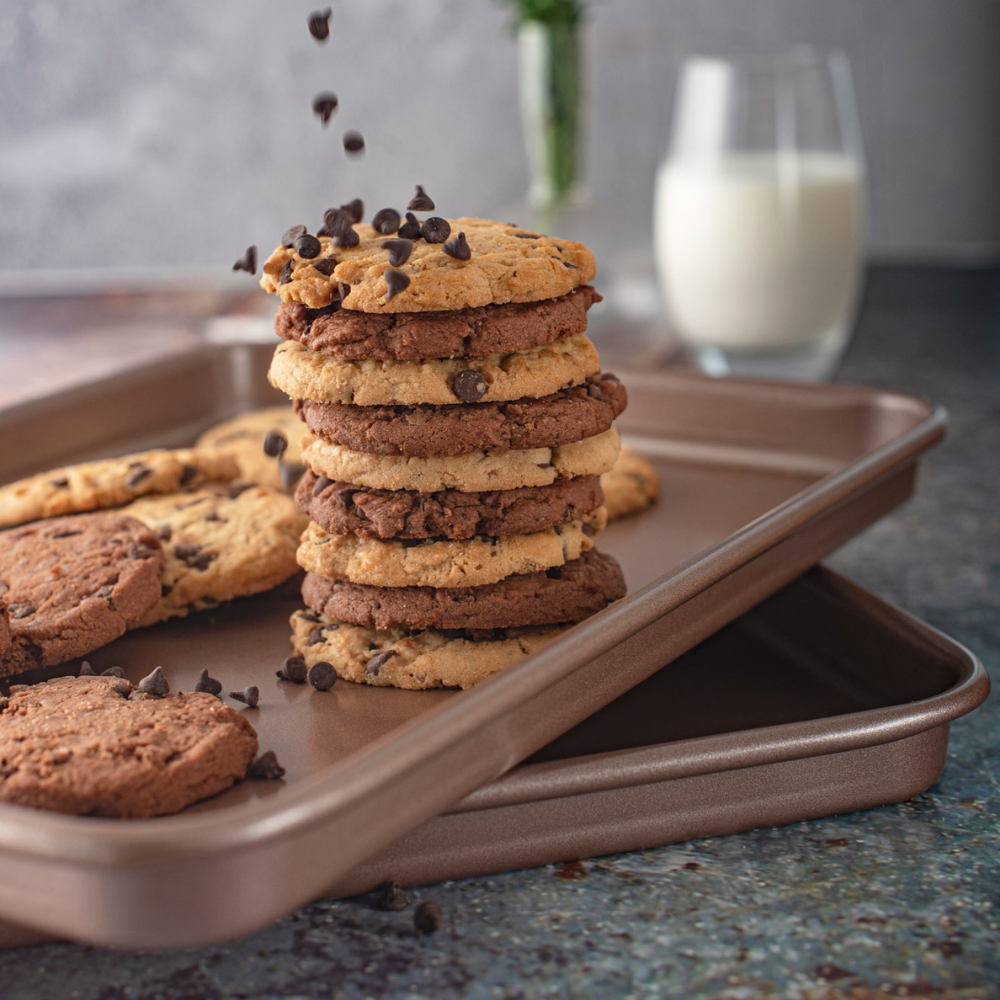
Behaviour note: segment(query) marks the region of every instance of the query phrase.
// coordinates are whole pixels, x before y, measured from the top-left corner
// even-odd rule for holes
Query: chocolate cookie
[[[307,470],[297,489],[296,500],[300,510],[329,532],[339,534],[352,533],[363,538],[398,538],[409,539],[433,537],[460,539],[481,535],[497,536],[530,533],[579,518],[601,506],[603,497],[598,476],[590,476],[556,481],[550,485],[474,493],[451,490],[430,493],[402,490],[379,490],[327,479]]]
[[[129,701],[130,685],[122,679],[101,677],[64,677],[34,686],[14,686],[0,716],[0,798],[2,802],[72,814],[139,818],[174,813],[194,802],[220,792],[244,776],[257,751],[257,735],[244,717],[211,694],[185,693]]]
[[[295,404],[296,411],[304,419],[310,431],[328,441],[359,452],[416,457],[460,454],[477,450],[504,451],[567,444],[605,432],[627,404],[627,393],[614,374],[592,375],[583,385],[564,388],[549,396],[494,403],[475,403],[438,406],[359,406],[298,400]]]
[[[127,626],[145,614],[160,598],[160,572],[165,560],[158,539],[142,522],[115,512],[77,515],[39,521],[0,533],[0,595],[6,603],[11,635],[10,648],[0,661],[0,675],[11,675],[42,666],[58,664],[90,652],[123,634]]]
[[[303,599],[308,606],[334,619],[377,629],[489,629],[575,623],[595,614],[611,602],[625,596],[626,590],[621,570],[614,558],[592,549],[575,560],[549,570],[511,576],[491,585],[457,588],[408,587],[398,588],[359,585],[345,580],[330,580],[308,572],[302,587]]]
[[[511,303],[456,310],[418,313],[366,313],[340,307],[339,301],[319,311],[297,303],[281,303],[275,318],[275,330],[282,339],[298,341],[310,350],[347,359],[413,360],[470,357],[517,351],[586,332],[588,309],[602,297],[588,284],[558,298],[529,303]]]

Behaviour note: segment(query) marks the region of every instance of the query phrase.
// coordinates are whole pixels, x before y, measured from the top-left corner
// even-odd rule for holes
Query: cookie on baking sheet
[[[429,538],[417,541],[364,539],[351,534],[331,534],[312,523],[304,534],[297,555],[298,563],[305,570],[330,579],[343,579],[379,587],[475,587],[494,583],[513,574],[530,573],[562,565],[577,558],[593,546],[592,537],[606,525],[606,516],[602,507],[579,520],[568,522],[528,535],[493,537],[481,536],[464,540],[444,540]]]
[[[433,312],[367,313],[340,307],[339,301],[319,310],[295,303],[281,303],[275,318],[275,332],[284,340],[296,340],[312,351],[348,359],[414,360],[469,357],[518,351],[586,332],[588,309],[602,297],[587,284],[557,298],[528,303],[512,303],[457,310]]]
[[[46,519],[0,532],[0,598],[5,602],[10,634],[9,647],[0,657],[0,676],[64,662],[85,654],[117,638],[156,604],[160,594],[160,573],[165,561],[158,538],[140,521],[113,511]]]
[[[132,627],[139,627],[215,606],[224,601],[269,590],[299,571],[294,557],[301,533],[307,521],[289,496],[266,487],[235,484],[231,487],[206,488],[193,492],[141,498],[121,510],[149,526],[161,541],[166,559],[162,572],[159,600]]]
[[[301,588],[305,604],[333,619],[371,628],[438,629],[487,629],[534,626],[579,622],[603,609],[608,604],[625,596],[626,590],[620,566],[612,557],[591,548],[577,559],[544,571],[509,576],[492,585],[457,588],[410,587],[396,588],[356,584],[346,580],[330,580],[309,572]]]
[[[301,466],[301,442],[307,429],[288,404],[244,412],[205,431],[196,442],[197,448],[228,455],[237,462],[239,478],[244,481],[279,489],[287,488],[278,459],[265,454],[263,447],[265,438],[272,431],[280,432],[287,440],[287,447],[280,459],[286,470],[285,476],[298,480]]]
[[[324,615],[309,610],[295,612],[290,619],[294,655],[303,659],[308,667],[323,661],[331,664],[339,677],[349,681],[377,686],[416,689],[448,687],[467,688],[539,649],[562,633],[569,626],[560,626],[491,630],[474,639],[470,633],[429,629],[412,634],[402,629],[378,630],[336,621]]]
[[[199,800],[217,794],[244,776],[257,751],[257,735],[245,718],[212,694],[180,693],[147,700],[129,700],[130,684],[114,677],[61,677],[35,686],[14,686],[0,714],[0,802],[71,814],[139,818],[174,813]]]
[[[394,538],[411,539],[433,537],[460,539],[481,535],[493,536],[527,534],[580,518],[601,506],[603,497],[598,476],[562,479],[546,486],[472,493],[453,490],[426,493],[372,489],[341,481],[334,481],[307,470],[294,495],[299,509],[328,532],[335,534],[351,533],[363,538]]]
[[[180,489],[195,488],[209,481],[229,481],[238,475],[237,465],[229,455],[193,449],[152,451],[93,461],[52,470],[0,487],[0,528],[26,523],[43,518],[119,506],[145,494],[174,492]]]
[[[523,450],[571,443],[606,432],[628,403],[626,390],[614,375],[598,373],[580,385],[564,388],[542,398],[526,398],[507,402],[401,406],[359,406],[337,403],[321,403],[298,399],[294,407],[310,431],[329,442],[360,452],[417,457],[458,454],[485,449],[493,451]]]
[[[660,482],[658,474],[650,461],[638,455],[630,448],[623,448],[611,470],[601,476],[601,485],[604,493],[609,522],[646,509],[657,500],[660,490]]]
[[[314,258],[302,257],[293,247],[278,247],[264,263],[260,286],[289,303],[300,303],[312,308],[323,308],[339,298],[349,310],[376,313],[449,311],[515,302],[531,302],[560,297],[593,280],[597,270],[592,252],[582,244],[535,233],[507,223],[469,217],[447,220],[451,237],[463,232],[472,255],[466,261],[447,254],[444,243],[417,239],[407,247],[386,247],[387,236],[364,223],[352,227],[361,239],[355,247],[333,247],[329,236],[319,236],[320,251]],[[394,268],[408,279],[402,289],[390,297],[385,273],[389,265],[390,249],[407,250],[407,259]]]
[[[567,386],[580,384],[599,370],[598,353],[590,341],[582,334],[516,352],[468,358],[412,361],[348,360],[314,352],[293,340],[277,346],[268,374],[271,384],[294,399],[353,404],[357,406],[474,403],[484,403],[547,396]]]
[[[600,434],[573,443],[551,447],[496,452],[479,450],[455,456],[434,456],[426,458],[380,455],[356,451],[313,437],[305,439],[303,446],[303,461],[315,472],[332,480],[340,480],[375,489],[394,490],[412,490],[429,493],[451,490],[478,492],[547,486],[561,479],[600,475],[612,468],[620,447],[618,431],[613,427]]]

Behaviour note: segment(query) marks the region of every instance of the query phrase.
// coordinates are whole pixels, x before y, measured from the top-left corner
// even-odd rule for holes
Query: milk
[[[672,319],[682,339],[692,344],[743,350],[793,347],[816,341],[850,322],[859,278],[862,242],[861,172],[858,163],[845,155],[801,152],[784,156],[770,152],[670,159],[659,168],[656,192],[656,256]]]

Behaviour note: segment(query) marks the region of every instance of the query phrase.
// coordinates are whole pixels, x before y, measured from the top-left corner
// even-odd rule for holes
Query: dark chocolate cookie
[[[371,313],[341,308],[338,304],[320,309],[312,309],[300,304],[282,303],[275,317],[275,331],[285,340],[296,340],[313,351],[348,359],[409,360],[468,357],[517,351],[547,343],[555,339],[583,333],[587,326],[587,310],[602,297],[588,284],[558,298],[526,303],[510,303],[451,311],[423,312]]]
[[[11,634],[10,648],[0,659],[0,675],[11,675],[33,668],[61,663],[96,649],[124,633],[127,625],[144,615],[160,598],[160,572],[165,561],[158,538],[137,519],[113,513],[94,513],[48,519],[0,532],[0,596],[6,604]]]
[[[377,629],[493,629],[574,623],[591,616],[627,593],[620,566],[612,557],[592,549],[575,560],[546,571],[509,576],[496,583],[483,586],[444,589],[431,587],[381,587],[355,584],[345,580],[330,580],[308,572],[302,587],[303,601],[315,610],[334,619]]]
[[[333,444],[368,453],[414,457],[461,454],[478,450],[505,451],[567,444],[605,432],[627,404],[627,391],[614,375],[600,373],[592,376],[582,385],[568,387],[541,398],[526,398],[507,402],[401,406],[365,406],[297,400],[294,407],[310,431]]]
[[[354,534],[363,538],[431,538],[468,539],[478,534],[493,536],[527,534],[580,518],[601,506],[603,497],[598,476],[560,480],[546,486],[484,492],[464,492],[453,490],[427,493],[405,490],[378,490],[326,479],[307,470],[295,494],[299,509],[327,531],[336,534]]]

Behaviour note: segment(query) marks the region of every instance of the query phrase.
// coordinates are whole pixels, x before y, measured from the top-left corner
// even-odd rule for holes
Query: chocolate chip
[[[451,232],[449,223],[445,219],[438,217],[432,217],[423,222],[421,229],[421,235],[427,242],[432,244],[443,243],[447,240]]]
[[[466,261],[470,259],[472,254],[471,249],[468,244],[464,232],[459,232],[458,236],[444,243],[442,249],[448,255],[460,261]]]
[[[325,476],[320,476],[315,483],[312,492],[312,497],[316,497],[334,481]]]
[[[294,249],[299,256],[306,259],[312,259],[318,256],[322,250],[322,246],[318,238],[310,234],[306,234],[297,238],[294,242]]]
[[[138,485],[150,475],[152,474],[152,470],[148,467],[144,466],[140,466],[130,473],[126,480],[126,484],[129,488],[133,488]]]
[[[416,185],[415,189],[416,193],[407,205],[407,209],[414,212],[434,211],[435,205],[432,199],[428,196],[421,185]]]
[[[343,235],[350,231],[353,223],[353,219],[351,213],[342,207],[338,208],[328,209],[324,214],[324,220],[323,227],[326,235],[333,237]]]
[[[398,268],[406,262],[412,253],[413,245],[409,239],[396,239],[383,241],[381,246],[388,251],[388,259],[390,266]]]
[[[407,908],[410,904],[409,897],[402,890],[399,882],[389,881],[384,884],[377,904],[379,909],[383,911],[400,911]]]
[[[332,236],[331,242],[333,246],[344,248],[348,248],[359,245],[360,239],[360,235],[353,229],[349,229],[344,234]]]
[[[304,643],[306,646],[310,646],[318,644],[324,641],[324,631],[322,626],[317,626],[311,630]],[[310,621],[315,619],[306,619]],[[307,617],[305,614],[303,617]]]
[[[451,387],[455,396],[464,402],[477,402],[486,394],[488,387],[488,382],[482,374],[474,370],[468,369],[456,374],[452,380]]]
[[[535,239],[539,238],[539,234],[531,232],[523,232],[515,234],[516,238],[525,239]]]
[[[118,679],[124,679],[124,671],[122,667],[118,666],[112,666],[102,671],[100,676],[120,678]]]
[[[196,692],[219,696],[222,690],[222,683],[211,677],[207,669],[203,669],[195,685],[194,690]]]
[[[307,233],[307,229],[305,225],[296,225],[286,230],[281,239],[281,246],[284,248],[291,248],[296,240]]]
[[[387,289],[385,300],[387,302],[406,289],[410,283],[410,277],[403,272],[392,268],[385,268],[384,273]]]
[[[240,481],[236,481],[229,484],[227,488],[227,493],[230,499],[236,499],[244,492],[255,485],[252,483]]]
[[[111,688],[122,697],[128,699],[131,697],[132,687],[128,680],[120,679],[110,686]]]
[[[574,270],[578,270],[576,265],[568,261],[561,261],[566,268]]]
[[[284,661],[282,668],[276,672],[276,676],[280,679],[289,681],[298,684],[304,684],[306,680],[308,671],[305,663],[303,659],[298,657],[290,657]]]
[[[382,667],[391,659],[397,655],[395,650],[388,650],[371,657],[366,664],[366,673],[370,676],[375,677],[379,676]]]
[[[587,388],[587,392],[590,397],[600,400],[603,399],[603,392],[599,384],[593,383],[588,383]]]
[[[365,148],[365,141],[361,133],[356,130],[349,130],[343,134],[343,146],[346,152],[357,155],[363,152]]]
[[[313,38],[320,42],[326,41],[329,37],[330,33],[329,20],[332,14],[332,8],[326,8],[325,10],[312,12],[309,17],[308,24],[309,31]]]
[[[341,302],[348,297],[351,290],[351,286],[345,282],[338,282],[338,292]]]
[[[162,668],[158,666],[138,683],[137,688],[140,693],[156,696],[163,696],[169,693],[170,690],[168,682],[162,672]]]
[[[546,570],[546,576],[551,579],[562,579],[563,573],[562,567],[552,567]]]
[[[290,489],[296,485],[306,470],[306,466],[300,463],[289,463],[279,460],[279,474],[283,485],[286,489]]]
[[[127,557],[133,559],[142,559],[149,558],[153,553],[153,549],[143,543],[134,543],[127,551]]]
[[[584,534],[591,537],[596,534],[597,529],[593,525],[589,524],[583,524],[582,529]]]
[[[314,262],[312,265],[317,271],[326,276],[332,276],[334,270],[337,264],[336,258],[331,255]]]
[[[195,466],[190,464],[186,464],[182,466],[179,482],[180,486],[184,486],[191,482],[199,473],[199,469]]]
[[[69,481],[68,477],[61,477],[50,480],[50,485],[56,488],[65,488],[69,486]]]
[[[299,612],[300,617],[305,620],[311,622],[318,622],[320,619],[318,613],[311,609],[306,609]]]
[[[240,691],[229,692],[229,697],[246,704],[250,707],[257,707],[259,700],[259,690],[257,686],[251,685]]]
[[[414,911],[414,925],[417,931],[429,934],[437,931],[441,927],[443,916],[440,906],[432,901],[426,901],[419,904]]]
[[[314,664],[308,671],[308,680],[312,687],[319,691],[326,691],[333,687],[337,679],[335,670],[331,664],[325,661],[321,661]]]
[[[285,770],[280,765],[274,752],[267,751],[250,764],[246,773],[246,779],[277,780],[284,776]]]
[[[243,254],[233,265],[232,271],[245,271],[251,274],[255,274],[257,267],[257,247],[254,244],[245,250]]]
[[[400,216],[398,212],[391,208],[385,208],[377,212],[373,218],[371,224],[376,231],[384,235],[389,235],[398,231],[400,224]]]
[[[293,259],[289,258],[284,265],[279,276],[279,284],[285,284],[292,281],[294,265],[293,264]]]
[[[339,100],[336,94],[332,92],[322,92],[313,98],[312,105],[312,110],[321,120],[324,127],[328,124],[333,114],[336,110],[339,104]]]
[[[265,436],[263,443],[263,450],[266,455],[273,458],[279,457],[286,451],[288,444],[287,436],[281,431],[276,429],[271,429]]]
[[[55,532],[47,536],[51,539],[60,539],[77,536],[83,534],[82,530],[76,529],[66,529],[64,530]]]
[[[412,212],[407,212],[406,217],[407,221],[401,226],[397,234],[399,237],[414,241],[421,238],[421,225],[419,221]]]
[[[353,223],[360,223],[364,215],[364,201],[358,197],[346,204],[340,207],[349,213]]]
[[[81,664],[78,676],[96,676],[96,673],[89,662],[84,660]]]
[[[91,596],[97,598],[110,599],[114,589],[113,585],[105,585],[97,589]],[[109,604],[111,603],[109,599]]]

